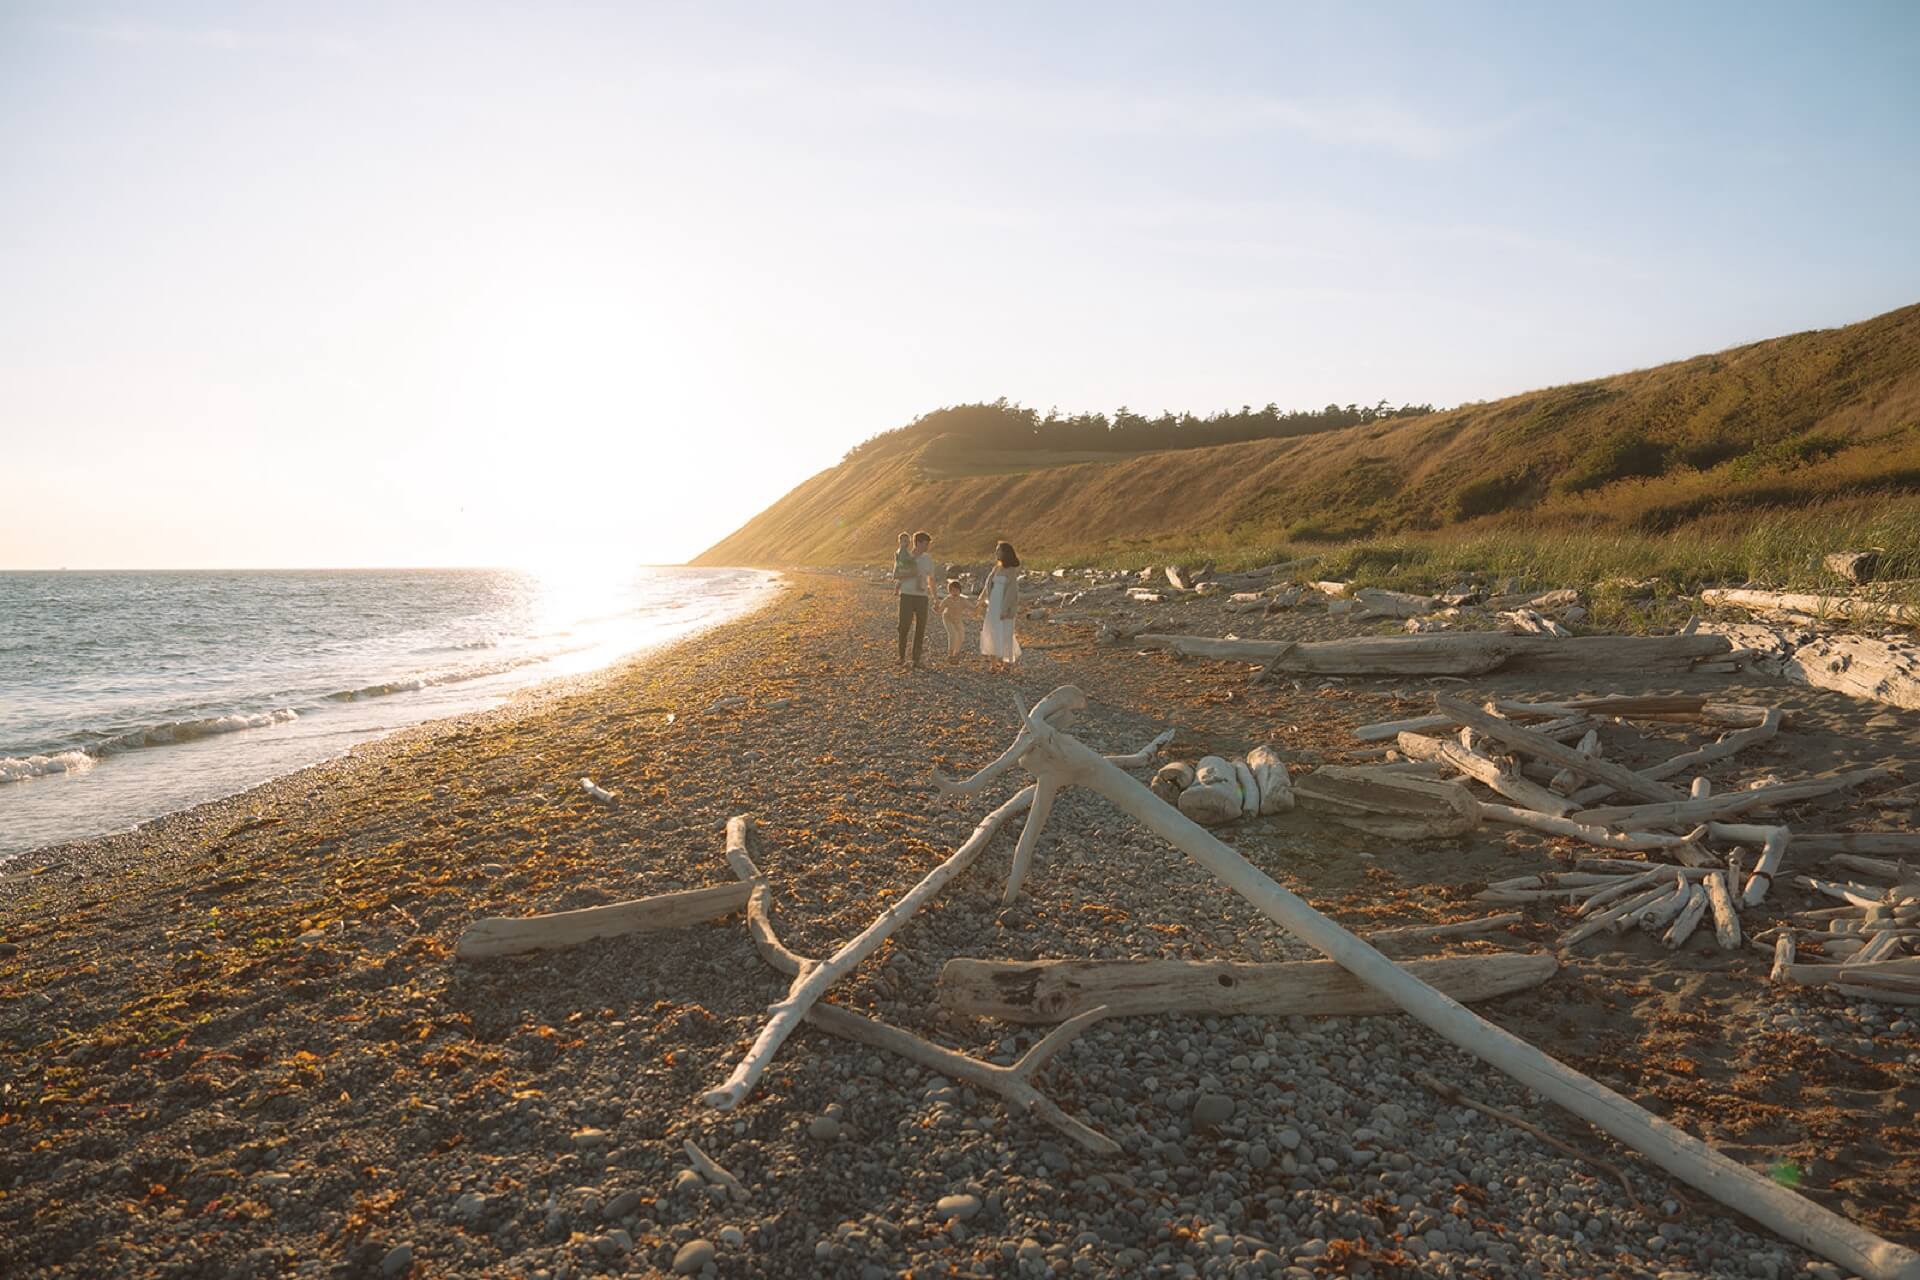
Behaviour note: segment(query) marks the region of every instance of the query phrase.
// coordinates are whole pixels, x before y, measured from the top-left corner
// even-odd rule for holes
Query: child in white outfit
[[[946,583],[947,593],[936,607],[943,620],[949,648],[949,661],[958,661],[965,638],[965,623],[964,612],[972,607],[973,602],[962,594],[960,580],[948,579]]]

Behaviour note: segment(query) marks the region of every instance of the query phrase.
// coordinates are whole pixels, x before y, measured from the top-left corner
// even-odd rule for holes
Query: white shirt
[[[913,578],[900,581],[900,594],[905,595],[928,596],[928,583],[935,573],[934,563],[929,553],[921,553],[912,557],[917,571]]]

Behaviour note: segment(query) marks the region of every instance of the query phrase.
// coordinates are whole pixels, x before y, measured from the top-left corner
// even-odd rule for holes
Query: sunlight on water
[[[584,672],[731,617],[765,598],[773,575],[747,570],[618,569],[568,562],[539,571],[453,570],[250,573],[0,573],[0,652],[19,673],[0,702],[0,857],[55,842],[117,830],[339,754],[354,744],[406,725],[487,707],[538,681]]]

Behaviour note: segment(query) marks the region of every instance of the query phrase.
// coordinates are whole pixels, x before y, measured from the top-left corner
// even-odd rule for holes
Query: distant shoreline
[[[156,847],[167,847],[177,835],[175,827],[197,832],[232,807],[282,799],[309,780],[364,761],[370,765],[419,741],[536,714],[554,699],[593,691],[685,646],[696,644],[717,628],[748,619],[779,601],[793,585],[782,572],[755,566],[737,566],[771,574],[766,591],[743,609],[716,619],[689,634],[625,654],[591,671],[552,676],[511,692],[497,705],[405,724],[353,744],[334,756],[284,772],[229,794],[155,815],[124,829],[0,854],[0,897],[5,895],[10,880],[19,878],[24,859],[42,866],[78,864],[93,870],[131,870]],[[329,784],[350,783],[350,778],[329,778]]]

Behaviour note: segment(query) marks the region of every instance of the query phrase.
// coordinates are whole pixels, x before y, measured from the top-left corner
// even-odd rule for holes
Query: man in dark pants
[[[902,577],[899,587],[898,658],[903,667],[906,663],[909,629],[912,633],[912,667],[920,668],[925,631],[928,624],[935,569],[928,551],[932,536],[923,530],[915,534],[912,544],[913,571],[911,577]]]

